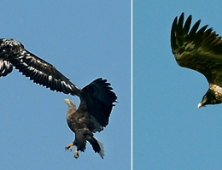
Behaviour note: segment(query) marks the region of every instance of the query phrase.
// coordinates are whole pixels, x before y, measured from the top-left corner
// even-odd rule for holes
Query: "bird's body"
[[[74,141],[70,144],[66,146],[66,149],[70,149],[75,145],[77,148],[73,157],[78,158],[79,155],[78,152],[79,151],[85,152],[84,151],[86,148],[86,141],[90,142],[95,152],[99,153],[102,159],[104,157],[104,153],[103,146],[94,136],[92,132],[94,128],[94,124],[90,119],[90,114],[87,110],[83,111],[77,110],[69,110],[69,112],[67,112],[67,123],[70,129],[75,133],[75,137]],[[65,101],[69,106],[69,108],[73,108],[73,106],[76,107],[74,103],[70,100],[69,99],[65,99]]]
[[[199,108],[208,104],[215,104],[222,103],[222,41],[220,36],[214,32],[213,32],[212,28],[207,29],[207,25],[202,27],[198,30],[200,24],[200,20],[198,21],[191,28],[191,22],[192,18],[190,15],[184,23],[184,13],[182,13],[178,20],[177,16],[173,22],[171,32],[171,45],[172,51],[178,64],[183,67],[189,68],[195,70],[199,72],[205,76],[209,84],[209,88],[205,95],[203,96],[202,101],[198,104],[198,108]]]
[[[102,131],[104,127],[108,125],[108,122],[111,111],[117,98],[114,92],[110,91],[112,90],[109,83],[102,79],[97,79],[82,89],[81,94],[80,100],[81,100],[79,108],[77,110],[74,103],[70,99],[65,99],[65,102],[69,105],[69,109],[67,113],[67,122],[69,127],[75,134],[75,138],[74,142],[68,145],[65,149],[69,149],[76,145],[77,149],[74,155],[76,159],[78,156],[78,151],[84,152],[86,145],[87,140],[92,146],[94,151],[98,153],[103,158],[104,154],[103,145],[94,137],[93,133]]]

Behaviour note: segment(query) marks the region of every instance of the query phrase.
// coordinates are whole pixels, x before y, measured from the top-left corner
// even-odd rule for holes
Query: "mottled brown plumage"
[[[208,104],[215,104],[222,103],[222,89],[221,91],[222,85],[222,41],[220,36],[210,28],[207,29],[207,25],[206,25],[199,29],[198,28],[200,24],[200,19],[191,27],[192,16],[190,15],[184,23],[184,13],[182,13],[178,20],[177,16],[173,22],[171,32],[171,45],[172,51],[178,64],[183,67],[189,68],[197,71],[203,74],[207,79],[209,83],[209,88],[207,92],[204,96],[202,100],[198,105],[198,109],[199,108]]]
[[[66,116],[68,125],[71,130],[75,133],[75,137],[74,141],[70,144],[66,146],[66,149],[71,149],[75,145],[77,148],[74,155],[75,159],[79,157],[78,151],[84,152],[86,145],[87,140],[92,146],[94,151],[98,153],[103,159],[104,155],[103,144],[95,138],[93,133],[102,131],[108,124],[112,108],[117,98],[110,85],[106,80],[100,78],[95,80],[91,83],[82,89],[80,95],[80,104],[77,110],[75,104],[69,99],[65,99],[65,102],[68,104],[69,108]]]

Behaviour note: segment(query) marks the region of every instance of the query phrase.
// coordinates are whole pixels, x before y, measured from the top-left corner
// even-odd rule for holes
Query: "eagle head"
[[[198,108],[202,107],[208,104],[217,104],[222,103],[222,101],[218,99],[218,92],[216,92],[210,89],[208,89],[208,90],[204,96],[203,95],[202,101],[198,104]]]

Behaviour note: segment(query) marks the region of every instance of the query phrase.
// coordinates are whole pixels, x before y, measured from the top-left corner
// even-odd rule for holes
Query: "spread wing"
[[[81,100],[78,112],[88,112],[90,116],[90,120],[95,123],[96,128],[92,131],[94,132],[103,130],[103,127],[107,126],[109,121],[109,117],[111,113],[112,109],[117,98],[116,94],[112,91],[112,88],[110,84],[104,79],[98,78],[82,89],[80,100]]]
[[[222,41],[220,36],[210,28],[207,29],[207,24],[198,30],[200,24],[200,20],[195,23],[191,29],[191,24],[192,16],[189,16],[184,24],[184,13],[182,13],[178,20],[177,16],[173,22],[172,26],[171,35],[171,43],[172,51],[178,64],[183,67],[186,67],[197,71],[203,74],[207,79],[209,83],[216,84],[222,87]]]
[[[30,78],[34,83],[45,86],[47,88],[49,88],[54,91],[62,92],[66,94],[79,95],[80,91],[80,89],[71,82],[60,72],[52,65],[51,64],[36,56],[25,49],[23,45],[19,42],[15,40],[11,39],[0,39],[0,76],[5,76],[12,71],[12,65],[21,72],[25,76]]]

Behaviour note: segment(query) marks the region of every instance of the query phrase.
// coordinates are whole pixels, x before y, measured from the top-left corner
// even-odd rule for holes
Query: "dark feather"
[[[85,100],[87,105],[88,109],[93,117],[98,121],[98,123],[105,127],[108,123],[108,121],[113,105],[114,107],[114,102],[115,102],[117,98],[110,85],[106,80],[100,78],[95,80],[94,81],[82,89],[82,100]]]
[[[2,75],[2,77],[6,76],[10,73],[12,72],[13,68],[12,64],[8,61],[6,60],[0,59],[0,78]]]

